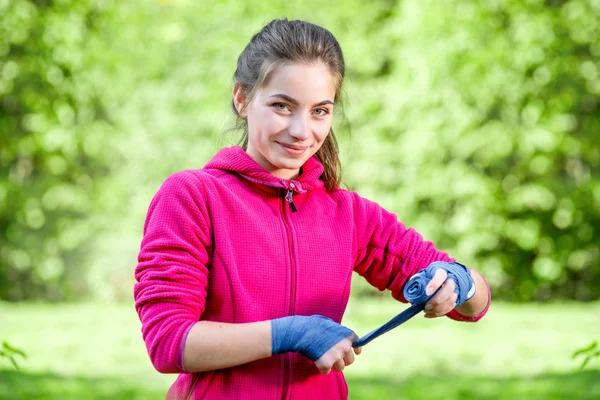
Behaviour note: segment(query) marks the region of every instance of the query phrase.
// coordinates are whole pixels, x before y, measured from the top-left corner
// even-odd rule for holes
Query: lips
[[[277,142],[289,156],[302,156],[309,147],[310,146],[303,146],[293,145]]]
[[[309,146],[300,146],[287,144],[278,142],[280,145],[286,148],[293,150],[300,151],[304,151],[309,148],[307,147]]]

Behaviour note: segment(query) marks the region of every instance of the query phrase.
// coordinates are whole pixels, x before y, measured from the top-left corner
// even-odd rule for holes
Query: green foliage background
[[[345,120],[338,116],[345,184],[378,202],[454,257],[484,272],[497,298],[519,301],[564,298],[583,300],[600,299],[600,3],[596,0],[514,0],[476,1],[398,0],[305,2],[221,1],[217,2],[112,0],[54,1],[0,0],[0,299],[130,299],[143,221],[150,199],[166,176],[178,170],[203,166],[219,147],[236,143],[235,134],[226,134],[234,124],[229,105],[235,61],[250,37],[271,19],[285,15],[322,24],[334,33],[344,49],[347,65]],[[376,293],[357,278],[354,295]]]
[[[581,371],[581,360],[570,358],[574,351],[587,346],[598,337],[600,302],[537,304],[514,304],[495,302],[486,317],[476,324],[458,323],[447,318],[429,319],[417,317],[370,343],[352,365],[344,369],[351,400],[525,400],[597,400],[600,396],[600,359],[594,359]],[[133,306],[129,303],[90,302],[54,304],[27,302],[14,303],[0,302],[0,314],[5,327],[1,332],[8,342],[27,353],[27,359],[19,360],[19,371],[0,357],[0,398],[4,400],[72,400],[109,399],[138,400],[165,399],[166,392],[176,378],[175,374],[159,374],[152,366],[140,334],[140,324]],[[342,323],[361,335],[386,322],[399,311],[399,304],[388,296],[383,298],[351,298]],[[558,325],[556,321],[569,321]]]

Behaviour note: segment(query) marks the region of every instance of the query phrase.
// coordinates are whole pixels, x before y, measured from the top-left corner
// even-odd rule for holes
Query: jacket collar
[[[298,193],[302,193],[317,188],[324,187],[324,183],[320,178],[323,173],[324,169],[322,165],[314,156],[308,159],[302,167],[300,176],[295,180],[287,180],[274,176],[257,163],[239,146],[234,146],[221,149],[204,168],[209,169],[216,169],[235,172],[244,178],[255,183],[277,188],[284,188]]]

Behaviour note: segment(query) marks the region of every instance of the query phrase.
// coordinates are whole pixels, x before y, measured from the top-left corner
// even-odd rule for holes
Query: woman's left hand
[[[434,276],[428,284],[426,288],[426,293],[429,295],[436,292],[441,285],[441,288],[426,304],[424,312],[425,312],[424,318],[435,318],[445,315],[455,308],[458,295],[454,293],[455,285],[454,281],[451,279],[447,279],[447,273],[442,267],[435,272]]]

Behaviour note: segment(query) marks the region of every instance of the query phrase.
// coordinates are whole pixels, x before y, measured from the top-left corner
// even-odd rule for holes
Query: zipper
[[[286,210],[283,202],[282,204],[282,217],[288,240],[288,254],[290,261],[290,302],[288,311],[288,315],[295,315],[296,282],[296,264],[293,249],[293,239],[291,222],[287,219],[289,215]],[[284,383],[282,399],[287,399],[288,395],[288,389],[291,383],[292,367],[292,360],[290,354],[284,354]],[[290,209],[292,213],[297,211],[292,199],[294,184],[290,182],[290,188],[285,195],[285,199],[290,205]]]
[[[289,188],[285,196],[285,200],[290,204],[290,208],[293,213],[297,212],[297,209],[294,203],[293,202],[293,197],[292,199],[293,194],[293,190],[295,187],[294,183],[290,183],[290,190]]]

